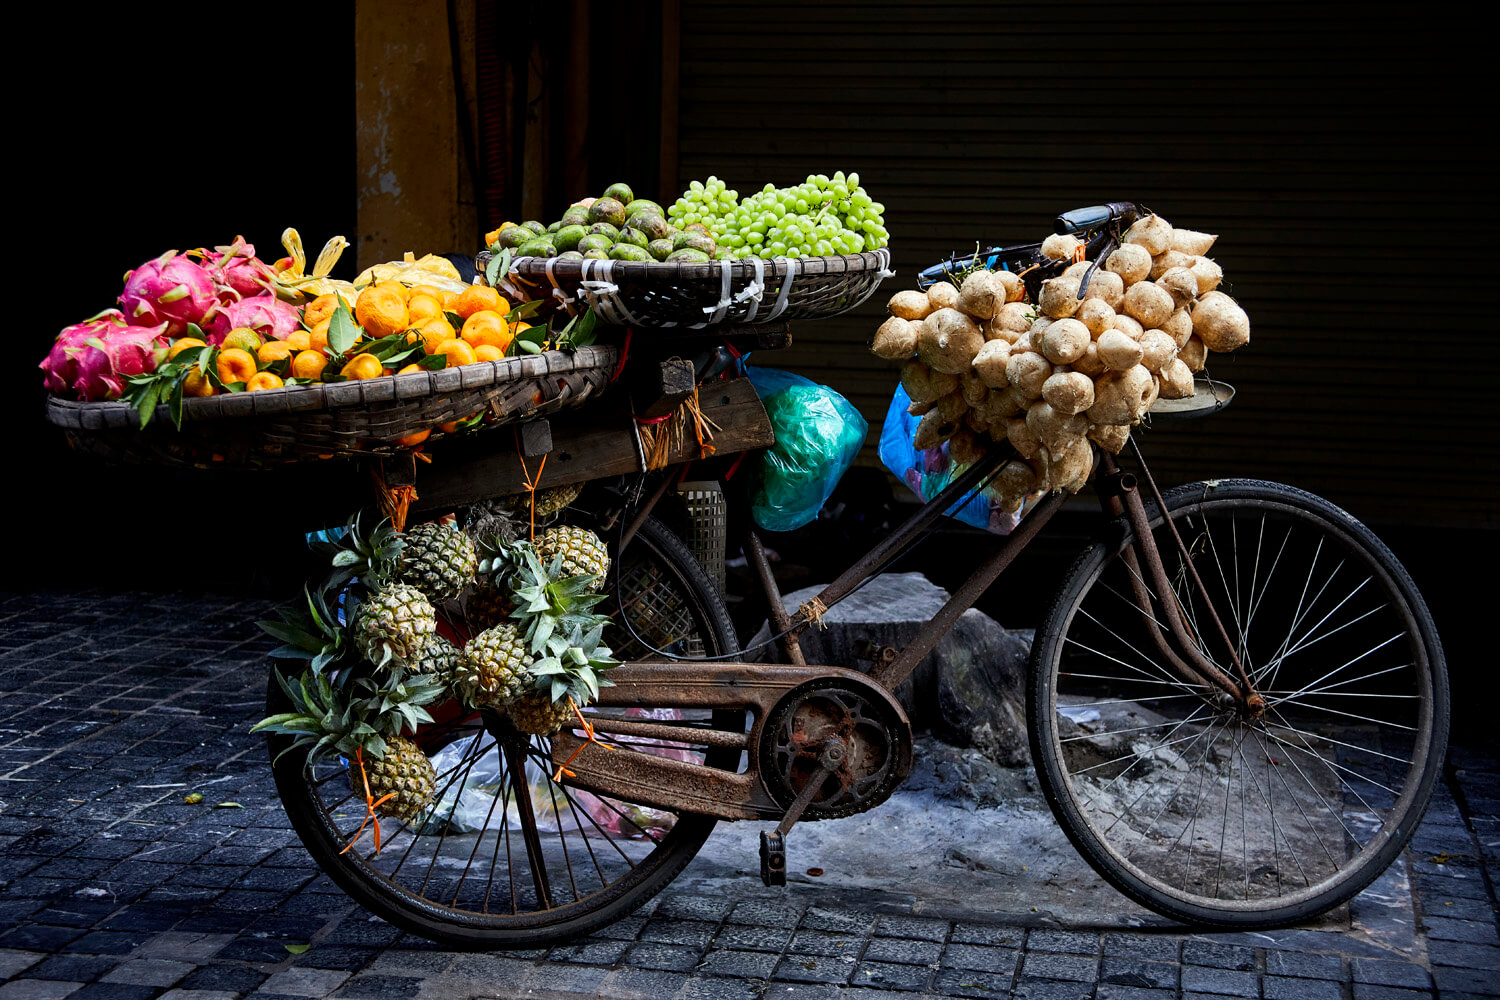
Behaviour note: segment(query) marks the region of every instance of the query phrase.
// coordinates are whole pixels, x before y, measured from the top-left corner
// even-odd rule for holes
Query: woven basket
[[[72,445],[108,461],[205,467],[262,467],[312,459],[396,454],[405,450],[393,441],[488,408],[498,424],[517,423],[584,403],[606,389],[618,359],[618,348],[599,345],[568,353],[556,351],[440,370],[314,386],[297,386],[184,400],[182,429],[174,428],[165,405],[158,407],[151,423],[142,430],[137,412],[124,402],[78,402],[48,396],[47,420],[63,428]]]
[[[528,257],[515,259],[510,280],[530,289],[534,298],[550,295],[569,313],[589,304],[602,322],[645,328],[699,328],[729,323],[749,324],[791,319],[823,318],[847,312],[868,299],[883,279],[892,275],[888,249],[851,255],[767,260],[756,258],[702,263],[575,260]],[[477,269],[484,274],[488,253],[480,253]]]

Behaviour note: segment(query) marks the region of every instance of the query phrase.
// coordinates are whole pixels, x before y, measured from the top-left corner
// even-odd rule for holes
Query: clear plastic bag
[[[761,453],[755,466],[756,484],[752,493],[751,515],[758,526],[769,531],[790,531],[814,521],[863,445],[869,424],[847,400],[832,389],[790,372],[749,366],[746,370],[769,416],[776,439],[775,444]]]
[[[878,449],[882,463],[924,502],[936,496],[965,469],[949,457],[946,442],[934,448],[918,450],[912,445],[919,418],[907,412],[911,401],[904,388],[898,385],[885,418]],[[956,504],[944,513],[966,524],[1000,534],[1008,534],[1019,522],[1022,512],[1007,513],[981,492],[960,505]]]

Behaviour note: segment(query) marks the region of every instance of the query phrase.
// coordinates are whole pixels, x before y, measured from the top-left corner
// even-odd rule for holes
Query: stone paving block
[[[1155,961],[1178,962],[1182,940],[1176,937],[1146,934],[1107,933],[1102,936],[1102,951],[1105,956],[1131,957]]]
[[[1019,960],[1020,952],[1014,949],[990,947],[981,945],[959,944],[950,942],[944,950],[940,962],[943,967],[981,971],[997,974],[1009,974],[1013,972]]]
[[[854,954],[846,957],[789,953],[783,957],[774,970],[772,978],[779,981],[846,984],[854,968]]]
[[[423,980],[418,977],[405,977],[367,973],[357,975],[347,981],[334,995],[335,997],[364,998],[371,1000],[382,1000],[382,998],[402,998],[415,996],[420,990]]]
[[[198,968],[177,984],[178,989],[209,992],[228,992],[238,994],[250,993],[267,980],[267,974],[248,967],[225,964],[215,964]]]
[[[742,900],[735,906],[727,918],[728,923],[773,926],[796,927],[804,909],[801,905],[772,903],[760,900]]]
[[[1028,978],[1054,979],[1093,982],[1097,978],[1099,963],[1098,958],[1042,952],[1027,952],[1022,961],[1021,974]]]
[[[341,987],[350,976],[346,971],[293,967],[272,974],[261,986],[262,992],[301,997],[324,997]]]
[[[703,974],[741,978],[769,979],[779,961],[777,954],[767,952],[714,948],[708,952],[699,971]]]
[[[909,991],[923,991],[933,976],[933,970],[928,966],[911,965],[867,960],[859,963],[849,981],[856,986],[877,986],[885,989]]]
[[[174,985],[195,969],[195,965],[185,962],[148,958],[126,960],[100,979],[102,982],[167,987]]]
[[[849,991],[832,984],[776,983],[767,987],[763,996],[777,1000],[849,1000]],[[920,1000],[911,994],[893,994],[885,991],[881,996],[881,1000]],[[861,989],[859,993],[867,995],[873,991]]]
[[[1488,900],[1460,898],[1453,899],[1433,898],[1422,898],[1423,913],[1454,919],[1485,921],[1494,921],[1496,914],[1495,906]]]
[[[705,948],[714,936],[716,925],[707,922],[697,921],[664,919],[653,916],[639,933],[640,940],[696,947],[700,949]]]
[[[146,941],[133,953],[136,958],[162,958],[200,964],[208,962],[223,948],[235,939],[235,935],[227,933],[196,933],[192,931],[167,931],[156,935]]]
[[[822,907],[813,905],[803,915],[800,928],[861,935],[869,933],[876,919],[871,913],[832,907]]]
[[[953,924],[949,939],[953,942],[1017,948],[1021,947],[1025,938],[1025,928],[1003,925],[961,921]]]
[[[1179,968],[1176,964],[1113,956],[1107,956],[1103,960],[1100,972],[1100,982],[1108,984],[1133,987],[1175,990],[1178,986]]]
[[[11,978],[47,957],[45,952],[6,948],[0,950],[0,978]]]
[[[1340,956],[1273,950],[1265,954],[1265,970],[1268,975],[1317,979],[1335,980],[1343,978],[1343,960]]]
[[[82,982],[91,982],[101,977],[117,966],[121,960],[119,956],[83,956],[62,954],[49,956],[26,971],[29,978]]]
[[[1027,951],[1035,951],[1084,955],[1097,955],[1100,950],[1100,935],[1088,932],[1038,929],[1029,932],[1026,941]]]
[[[669,944],[650,941],[642,941],[630,946],[622,964],[634,967],[681,972],[686,972],[696,967],[702,954],[702,948]]]
[[[1217,994],[1230,996],[1255,997],[1259,995],[1259,976],[1253,972],[1213,967],[1184,965],[1181,970],[1181,987],[1185,996],[1188,992]]]
[[[1013,991],[1010,995],[1014,1000],[1088,1000],[1094,989],[1093,983],[1063,981],[1023,977],[1018,980]]]
[[[163,990],[159,987],[144,985],[116,983],[95,982],[84,986],[69,996],[76,1000],[151,1000],[159,995]]]
[[[1262,988],[1265,1000],[1343,1000],[1343,986],[1337,980],[1292,978],[1268,975],[1263,978]]]
[[[951,926],[947,921],[928,918],[889,915],[879,917],[876,922],[875,935],[942,942],[947,939]]]
[[[1124,986],[1101,982],[1098,986],[1095,993],[1095,1000],[1173,1000],[1177,996],[1176,991],[1152,989]]]
[[[1417,989],[1430,989],[1431,979],[1427,969],[1413,963],[1386,961],[1364,958],[1354,958],[1351,964],[1353,981],[1358,982]]]
[[[1352,984],[1352,992],[1353,1000],[1425,1000],[1433,995],[1425,990],[1415,990],[1383,985],[1356,982]]]
[[[592,936],[596,938],[618,940],[634,940],[649,920],[645,916],[630,916],[612,922],[608,925],[593,932]]]
[[[51,952],[62,948],[83,935],[81,929],[51,925],[29,924],[11,930],[0,935],[0,949],[11,950],[31,950],[43,952]]]
[[[611,966],[620,962],[631,943],[627,941],[619,941],[591,939],[576,943],[557,946],[548,955],[548,961],[593,965]]]
[[[714,947],[778,953],[784,949],[794,933],[790,928],[762,927],[746,925],[726,925],[715,934],[713,941]]]
[[[1473,970],[1447,966],[1435,966],[1431,972],[1440,996],[1447,997],[1450,993],[1465,992],[1489,996],[1500,996],[1500,979],[1491,970]]]
[[[1242,971],[1253,971],[1256,967],[1256,957],[1254,948],[1197,939],[1189,939],[1182,942],[1181,961],[1183,965],[1201,966]]]
[[[216,991],[188,990],[177,988],[162,994],[158,1000],[238,1000],[239,994],[228,991]]]
[[[710,978],[690,980],[679,995],[677,1000],[758,1000],[763,996],[764,984],[731,979]],[[889,1000],[888,993],[881,1000]],[[842,1000],[848,1000],[847,993]]]
[[[125,932],[93,931],[74,940],[66,947],[69,952],[79,954],[117,954],[122,955],[132,952],[155,935],[148,932]]]
[[[808,955],[841,956],[852,960],[859,956],[864,944],[864,939],[856,936],[815,931],[797,931],[787,947],[790,952]]]
[[[882,938],[878,937],[871,940],[866,947],[863,957],[866,961],[885,962],[913,965],[935,965],[943,951],[943,942],[902,938]]]
[[[296,957],[296,963],[301,966],[328,969],[339,969],[351,973],[361,971],[379,954],[378,949],[336,945],[330,945],[320,941],[315,947]]]
[[[19,979],[0,985],[0,1000],[59,1000],[72,994],[83,987],[84,983],[50,980],[28,979]]]
[[[689,980],[686,976],[674,973],[628,969],[619,969],[608,974],[598,988],[600,996],[618,1000],[663,1000],[674,996],[682,990]]]
[[[1500,978],[1500,947],[1462,942],[1437,940],[1429,942],[1428,957],[1434,965],[1456,966],[1497,971],[1497,978]]]
[[[1434,916],[1423,916],[1423,928],[1429,939],[1488,945],[1500,945],[1500,937],[1493,922],[1452,919]]]
[[[973,970],[939,969],[930,988],[935,994],[946,997],[985,998],[992,1000],[1009,997],[1013,978],[1011,974],[998,974]]]
[[[655,917],[661,917],[705,921],[716,923],[724,919],[733,904],[731,899],[724,897],[713,897],[682,895],[673,894],[662,899],[655,912]]]

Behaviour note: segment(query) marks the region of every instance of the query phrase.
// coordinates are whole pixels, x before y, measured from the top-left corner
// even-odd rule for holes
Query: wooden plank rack
[[[435,451],[433,464],[422,466],[417,476],[418,496],[412,511],[447,509],[526,490],[528,468],[534,476],[544,454],[547,458],[539,486],[554,487],[643,471],[642,455],[630,413],[623,408],[624,396],[517,427],[514,437],[503,430],[484,434],[473,443],[481,447]],[[718,428],[711,439],[717,456],[770,446],[775,442],[767,414],[748,378],[707,381],[699,387],[698,406]],[[691,461],[704,457],[692,432],[671,447],[667,465]]]

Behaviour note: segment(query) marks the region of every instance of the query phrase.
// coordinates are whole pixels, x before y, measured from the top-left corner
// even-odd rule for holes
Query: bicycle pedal
[[[761,879],[766,886],[786,886],[786,864],[785,841],[783,835],[775,831],[768,833],[763,831],[760,835],[760,843]]]

